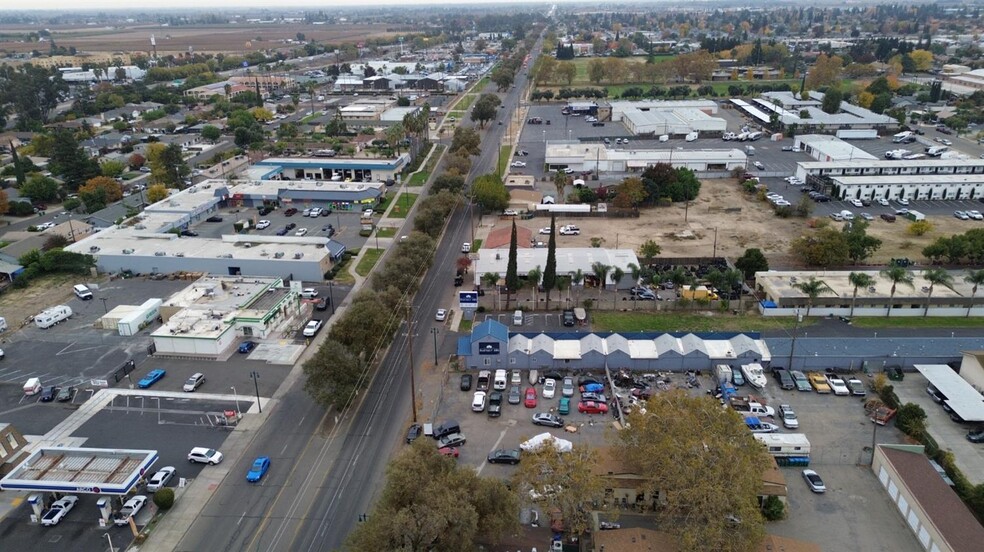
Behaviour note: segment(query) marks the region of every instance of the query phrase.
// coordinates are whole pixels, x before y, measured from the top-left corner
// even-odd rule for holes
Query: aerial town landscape
[[[984,2],[647,1],[390,4],[383,2],[175,2],[142,8],[114,0],[40,1],[0,10],[0,549],[42,551],[237,551],[978,552],[984,538]]]

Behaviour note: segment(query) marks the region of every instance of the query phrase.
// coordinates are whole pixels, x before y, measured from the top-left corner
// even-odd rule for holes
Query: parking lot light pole
[[[438,364],[438,359],[437,336],[440,331],[436,328],[431,328],[430,331],[433,337],[434,351],[434,363],[436,367]]]
[[[335,308],[333,298],[333,281],[329,279],[328,283],[329,287],[329,303],[331,307],[331,311],[333,316],[335,313]]]
[[[253,379],[259,413],[262,413],[262,407],[260,402],[260,398],[258,390],[258,385],[259,375],[257,371],[252,371],[249,376]]]
[[[241,417],[241,413],[240,406],[238,398],[238,394],[235,387],[229,387],[233,390],[236,404],[237,416],[238,417],[236,418]]]
[[[102,301],[104,308],[104,314],[107,314],[108,312],[107,301],[108,299],[104,297],[101,297],[100,300]]]

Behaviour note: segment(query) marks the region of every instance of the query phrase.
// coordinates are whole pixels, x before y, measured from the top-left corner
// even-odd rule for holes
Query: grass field
[[[510,162],[510,153],[512,150],[512,145],[505,145],[500,147],[500,153],[497,166],[497,172],[500,176],[504,176],[506,174],[507,168]]]
[[[381,257],[385,250],[383,249],[377,249],[366,249],[363,254],[355,269],[356,273],[363,277],[367,276]]]
[[[477,94],[466,94],[454,105],[453,109],[456,111],[467,111],[472,105],[477,98]]]
[[[852,318],[852,326],[875,329],[882,328],[976,328],[984,327],[984,318],[978,317],[921,317],[917,318],[907,317],[866,317],[864,318]]]
[[[376,237],[383,238],[390,238],[396,235],[397,228],[393,227],[376,227]]]
[[[394,204],[388,216],[392,218],[406,218],[407,212],[411,209],[419,194],[413,193],[402,193],[394,200]]]
[[[442,144],[435,144],[430,157],[424,167],[419,171],[413,174],[408,183],[408,186],[413,187],[423,186],[427,182],[446,146]]]

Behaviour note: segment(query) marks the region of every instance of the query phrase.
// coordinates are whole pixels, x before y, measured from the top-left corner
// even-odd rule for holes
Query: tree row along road
[[[408,339],[417,339],[413,365],[420,366],[430,354],[426,347],[427,324],[433,323],[433,312],[445,302],[455,260],[460,253],[460,243],[469,239],[471,219],[466,205],[461,205],[452,213],[443,240],[439,243],[433,265],[426,273],[412,310],[414,332],[411,337],[402,324],[368,389],[363,391],[357,411],[347,411],[327,436],[318,433],[326,413],[303,391],[303,377],[292,386],[238,463],[244,466],[258,455],[271,455],[274,467],[261,486],[247,484],[235,470],[230,473],[176,549],[181,550],[264,550],[307,551],[340,549],[361,515],[370,511],[375,494],[385,481],[385,467],[406,428],[410,413]],[[493,124],[486,129],[480,155],[474,163],[468,180],[478,175],[495,172],[504,126]],[[507,96],[501,117],[515,109],[526,79],[522,76]],[[406,222],[412,227],[413,215]]]

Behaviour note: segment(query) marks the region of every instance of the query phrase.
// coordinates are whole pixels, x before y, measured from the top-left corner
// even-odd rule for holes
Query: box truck
[[[45,310],[34,317],[34,321],[37,327],[44,329],[48,328],[65,320],[71,317],[73,313],[71,308],[66,305],[59,305]]]

